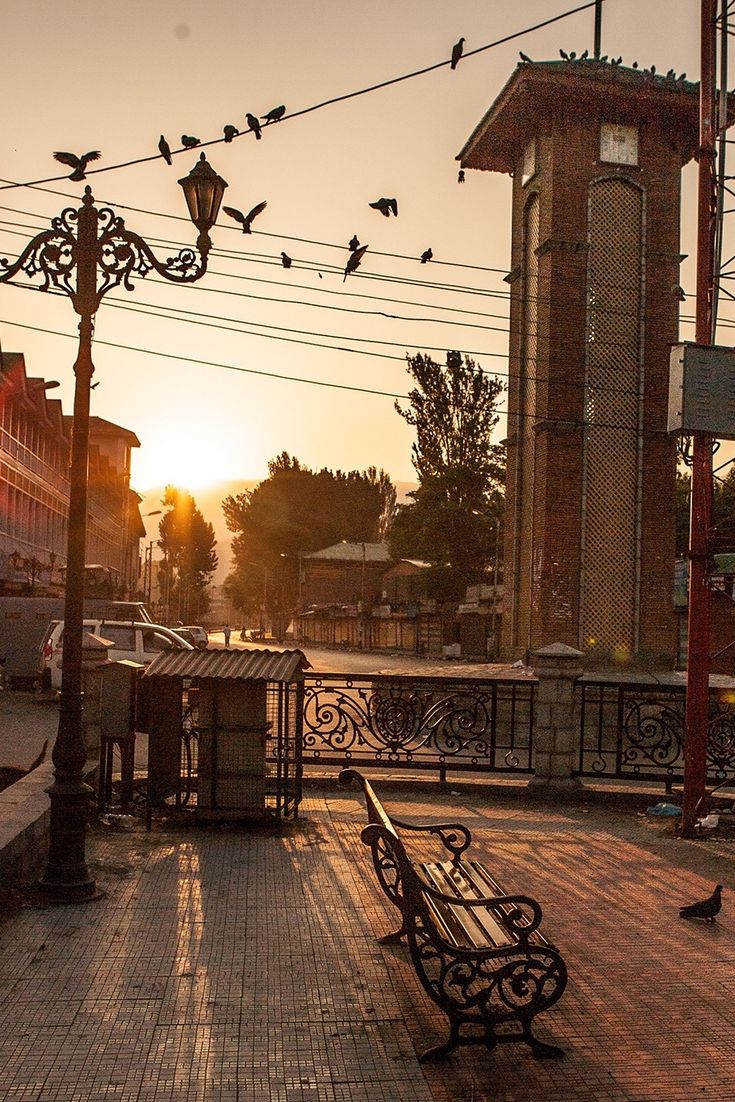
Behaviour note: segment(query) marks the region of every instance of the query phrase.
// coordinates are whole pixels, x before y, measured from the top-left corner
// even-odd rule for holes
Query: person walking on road
[[[231,630],[229,624],[225,624],[223,630],[224,640],[226,649],[230,647],[230,642]]]

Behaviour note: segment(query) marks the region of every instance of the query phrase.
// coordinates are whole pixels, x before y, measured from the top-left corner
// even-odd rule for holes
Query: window
[[[525,149],[523,159],[522,182],[522,186],[525,186],[536,173],[537,169],[536,158],[536,140],[534,138],[530,140]]]
[[[103,638],[110,640],[114,643],[114,649],[135,652],[135,629],[131,627],[120,625],[114,625],[102,623],[99,629],[99,635]]]

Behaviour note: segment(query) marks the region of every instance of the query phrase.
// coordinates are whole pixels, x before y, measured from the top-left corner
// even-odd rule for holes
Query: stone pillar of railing
[[[538,684],[534,707],[533,744],[534,775],[529,784],[529,792],[544,797],[563,799],[581,793],[583,786],[575,774],[579,754],[580,720],[575,685],[583,670],[583,653],[563,643],[555,643],[531,652],[531,665],[538,680]]]

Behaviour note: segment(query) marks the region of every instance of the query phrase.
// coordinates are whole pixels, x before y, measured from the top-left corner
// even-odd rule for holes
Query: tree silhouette
[[[196,622],[208,608],[207,588],[218,561],[214,550],[216,543],[212,524],[204,520],[192,494],[169,484],[165,489],[162,504],[166,510],[159,523],[159,546],[163,553],[163,561],[159,571],[159,590],[162,594],[167,616],[185,623]]]

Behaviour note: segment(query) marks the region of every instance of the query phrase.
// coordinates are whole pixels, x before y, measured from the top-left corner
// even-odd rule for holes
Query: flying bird
[[[74,169],[74,171],[69,175],[69,179],[75,181],[80,181],[86,179],[85,174],[88,162],[98,160],[101,155],[100,151],[91,151],[79,156],[69,152],[57,151],[53,155],[57,161]]]
[[[267,123],[272,123],[280,121],[284,115],[286,110],[285,105],[281,105],[274,108],[260,118]]]
[[[527,55],[521,51],[519,54],[521,61],[525,62],[526,63],[532,63],[532,59]]]
[[[161,135],[158,145],[159,152],[168,165],[172,165],[172,160],[170,148],[168,143],[163,135]]]
[[[228,124],[223,127],[224,139],[225,143],[230,143],[239,133],[239,131],[234,125]]]
[[[261,140],[261,128],[259,119],[251,113],[246,113],[246,120],[250,130],[254,132],[257,140]]]
[[[694,918],[703,919],[711,922],[715,922],[715,917],[721,909],[721,901],[722,885],[718,884],[709,898],[690,905],[681,907],[679,911],[680,917],[687,918]]]
[[[465,184],[465,172],[463,168],[458,171],[458,184]]]
[[[378,210],[386,217],[390,217],[391,210],[397,218],[398,212],[397,200],[394,198],[387,198],[383,197],[376,201],[369,203],[369,206],[374,209]]]
[[[243,233],[251,233],[251,225],[253,220],[264,210],[267,205],[267,201],[263,201],[252,208],[247,215],[243,215],[238,209],[224,206],[223,211],[240,224],[243,226]]]
[[[352,252],[356,251],[360,246],[359,239],[358,241],[357,235],[353,235],[353,236],[348,244],[348,249]]]
[[[429,248],[422,253],[420,259],[420,263],[424,264],[432,260],[433,256],[433,252],[430,246]]]
[[[282,264],[285,269],[289,269],[292,264],[292,258],[282,251],[281,254]]]
[[[452,49],[450,66],[453,71],[455,69],[463,53],[465,38],[461,37],[454,45]]]
[[[355,271],[359,266],[363,257],[368,249],[369,245],[361,246],[351,253],[344,271],[343,283],[346,280],[347,276]]]
[[[200,144],[200,138],[183,134],[182,133],[181,139],[181,143],[184,148],[189,149],[194,148]]]

